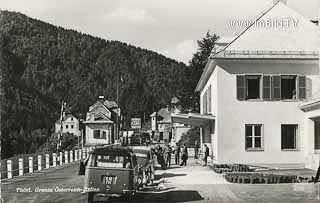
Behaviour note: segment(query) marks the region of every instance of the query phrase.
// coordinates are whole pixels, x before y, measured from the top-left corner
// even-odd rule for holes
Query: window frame
[[[264,151],[264,125],[262,124],[255,123],[251,123],[249,124],[245,124],[245,131],[244,129],[245,137],[245,150],[248,151]],[[255,136],[255,126],[260,126],[260,129],[261,147],[255,147],[255,138],[257,138],[257,136]],[[251,147],[247,147],[247,137],[251,137],[252,141],[252,143]],[[246,130],[247,126],[250,126],[252,130],[251,131],[251,136],[247,136]]]
[[[293,74],[272,74],[254,73],[251,73],[247,74],[236,74],[236,99],[239,101],[273,101],[292,102],[296,102],[303,101],[307,99],[308,84],[307,83],[308,79],[307,75]],[[295,99],[282,99],[282,87],[281,83],[283,75],[284,76],[295,76],[295,83],[296,95]],[[247,92],[247,76],[259,76],[260,80],[259,87],[259,99],[248,99]],[[269,96],[270,94],[270,99],[268,99],[264,98],[264,83],[263,79],[265,76],[269,76],[270,80],[270,89]],[[279,98],[275,98],[274,95],[274,90],[275,88],[279,88],[280,93]],[[275,87],[274,84],[274,79],[275,77],[279,77],[279,87]],[[244,79],[244,86],[239,86],[240,79],[241,75]],[[238,92],[242,89],[244,90],[244,95],[242,95]],[[303,81],[304,78],[304,86],[300,86],[300,85]],[[304,91],[304,93],[303,94],[299,91]]]
[[[283,102],[290,101],[299,101],[299,90],[300,88],[298,82],[299,84],[299,76],[303,76],[302,75],[296,74],[283,74],[279,75],[280,77],[280,101],[285,101]],[[282,83],[283,77],[285,77],[286,76],[294,76],[295,78],[295,88],[296,94],[295,99],[285,99],[281,98],[283,97],[282,89],[283,87]]]
[[[263,74],[256,74],[252,73],[254,74],[246,74],[244,75],[245,79],[245,100],[248,101],[262,101],[263,97],[262,99],[263,94],[262,96],[263,87],[262,80]],[[248,99],[248,82],[247,82],[249,78],[250,77],[258,77],[259,79],[259,97],[255,99]]]
[[[300,151],[300,134],[299,130],[300,132],[299,124],[287,123],[281,123],[280,126],[280,145],[281,151]],[[291,149],[283,149],[282,146],[282,126],[283,126],[286,125],[296,126],[296,130],[295,143],[295,148]]]

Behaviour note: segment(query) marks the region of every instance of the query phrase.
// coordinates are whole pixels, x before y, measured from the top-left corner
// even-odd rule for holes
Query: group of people
[[[163,149],[162,149],[159,144],[158,147],[157,151],[163,154],[163,160],[166,167],[170,167],[171,165],[172,154],[174,154],[175,158],[175,164],[178,165],[183,166],[187,166],[188,154],[188,149],[186,145],[184,144],[180,146],[179,144],[175,144],[177,145],[173,148],[167,144]],[[204,148],[205,148],[204,153],[204,157],[203,162],[204,160],[204,166],[206,166],[209,155],[209,149],[207,145],[205,143]],[[195,151],[194,158],[197,159],[198,159],[198,155],[199,147],[198,143],[196,142],[194,147]]]

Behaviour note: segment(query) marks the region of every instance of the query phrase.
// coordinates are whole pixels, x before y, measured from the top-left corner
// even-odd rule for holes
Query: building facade
[[[104,100],[104,97],[99,97],[99,100],[89,108],[89,111],[87,112],[86,119],[84,122],[85,128],[85,145],[98,145],[111,144],[115,143],[118,138],[116,134],[117,133],[116,126],[116,116],[118,116],[117,112],[119,112],[118,108],[115,102],[111,102],[107,100]]]
[[[190,115],[175,115],[175,120],[179,122],[190,122],[201,127],[201,143],[209,145],[212,159],[216,163],[237,163],[266,166],[271,165],[279,167],[302,167],[317,168],[319,161],[320,138],[319,121],[320,115],[319,106],[320,88],[318,27],[313,23],[281,2],[277,2],[265,11],[257,20],[265,22],[269,19],[291,18],[299,24],[293,24],[285,28],[259,27],[251,25],[238,35],[227,43],[220,43],[211,55],[196,88],[200,93],[200,114]]]

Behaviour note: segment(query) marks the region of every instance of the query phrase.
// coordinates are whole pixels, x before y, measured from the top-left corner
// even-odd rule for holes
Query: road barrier
[[[91,148],[84,148],[75,150],[67,151],[56,153],[50,153],[25,154],[14,157],[7,159],[1,160],[0,164],[1,168],[0,179],[11,179],[18,176],[22,176],[28,174],[33,174],[35,171],[38,172],[46,169],[59,167],[70,163],[78,161],[87,157],[89,153],[94,149],[90,147]]]

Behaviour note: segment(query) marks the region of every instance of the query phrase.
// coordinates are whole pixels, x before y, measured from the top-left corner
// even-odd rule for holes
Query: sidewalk
[[[218,174],[213,171],[209,166],[200,166],[195,159],[191,158],[192,159],[188,159],[188,161],[187,166],[171,165],[171,167],[166,170],[158,170],[156,171],[156,175],[161,175],[165,185],[169,186],[178,185],[190,185],[195,184],[199,185],[208,184],[229,184],[224,178],[221,174]]]

